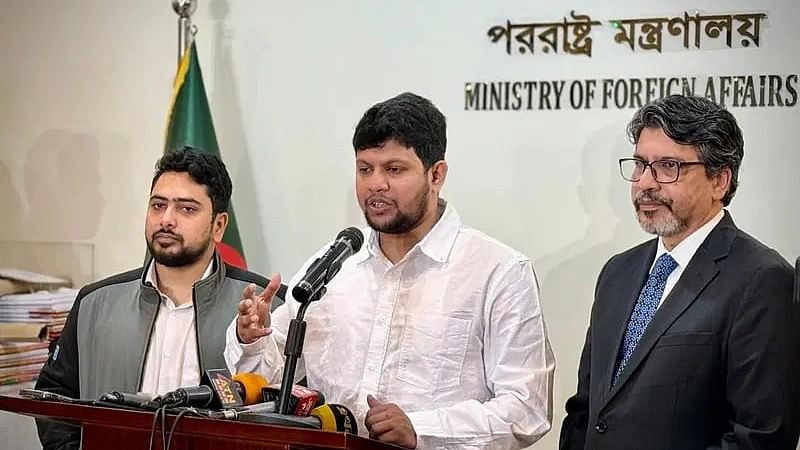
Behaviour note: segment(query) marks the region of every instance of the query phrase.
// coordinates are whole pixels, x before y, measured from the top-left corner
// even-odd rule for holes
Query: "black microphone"
[[[158,402],[154,402],[154,398],[152,395],[141,393],[129,393],[117,391],[111,391],[103,394],[98,398],[97,402],[100,404],[110,404],[138,409],[156,409],[160,406]]]
[[[190,406],[217,409],[226,409],[241,406],[243,402],[238,389],[227,369],[213,369],[204,371],[200,386],[179,388],[154,400],[158,400],[162,406],[174,407],[183,406]]]
[[[293,298],[302,303],[313,301],[322,288],[336,275],[345,259],[358,252],[363,244],[363,234],[357,227],[349,227],[338,234],[335,241],[322,257],[318,258],[308,269],[303,277],[292,290]]]

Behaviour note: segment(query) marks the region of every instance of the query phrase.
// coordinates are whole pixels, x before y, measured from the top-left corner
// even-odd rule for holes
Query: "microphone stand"
[[[278,399],[279,403],[278,412],[280,414],[286,415],[290,414],[290,402],[297,362],[302,353],[306,327],[306,322],[303,320],[306,310],[311,303],[320,299],[326,293],[326,289],[323,285],[307,302],[302,303],[298,311],[297,318],[291,320],[288,331],[284,352],[285,356],[285,364],[281,386]]]

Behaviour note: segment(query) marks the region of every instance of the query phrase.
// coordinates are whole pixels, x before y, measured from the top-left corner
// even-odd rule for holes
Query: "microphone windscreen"
[[[337,236],[337,239],[345,238],[349,240],[352,246],[354,254],[358,252],[362,246],[364,238],[363,237],[363,233],[356,227],[348,227],[340,232]]]
[[[354,434],[358,434],[357,422],[355,417],[351,411],[343,405],[335,404],[325,404],[312,410],[310,415],[319,418],[322,430],[344,432]]]
[[[262,389],[268,386],[268,381],[261,375],[253,373],[237,373],[232,377],[233,381],[238,383],[241,389],[240,391],[244,405],[250,405],[263,402]]]

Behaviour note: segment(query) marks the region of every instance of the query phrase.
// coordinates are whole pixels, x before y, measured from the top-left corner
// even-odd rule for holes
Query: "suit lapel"
[[[618,290],[603,321],[603,325],[597,329],[598,337],[598,342],[610,343],[610,345],[597,346],[607,353],[603,355],[598,355],[600,361],[606,362],[602,373],[598,375],[599,384],[605,388],[601,391],[604,397],[608,394],[618,357],[619,350],[630,317],[649,272],[657,247],[657,241],[653,240],[651,244],[643,247],[639,255],[631,259],[642,261],[641,264],[630,264],[625,267],[625,272],[619,275],[620,282]]]
[[[618,381],[609,393],[606,403],[611,400],[625,384],[632,374],[645,360],[647,356],[663,334],[674,322],[698,297],[703,290],[719,271],[716,261],[726,256],[735,237],[737,230],[727,210],[722,220],[698,249],[678,281],[653,318],[628,362]],[[622,326],[624,331],[630,312],[626,318],[626,323]],[[644,283],[640,281],[639,286]]]

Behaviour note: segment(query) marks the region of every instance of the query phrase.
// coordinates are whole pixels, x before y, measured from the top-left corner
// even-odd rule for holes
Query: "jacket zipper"
[[[148,330],[148,334],[141,360],[139,378],[137,382],[137,391],[141,391],[146,362],[150,347],[152,336],[152,334],[156,320],[160,310],[160,302],[161,300],[160,295],[156,289],[151,285],[145,287],[156,291],[156,296],[158,297],[159,303],[156,305],[155,312],[152,317]]]
[[[201,382],[202,382],[202,376],[204,369],[201,347],[199,324],[199,311],[198,304],[196,300],[196,287],[193,286],[192,291],[192,297],[193,307],[195,319],[195,326],[196,346],[198,362],[199,373]]]

